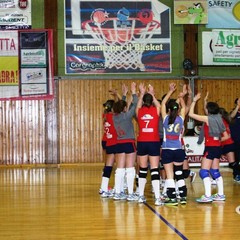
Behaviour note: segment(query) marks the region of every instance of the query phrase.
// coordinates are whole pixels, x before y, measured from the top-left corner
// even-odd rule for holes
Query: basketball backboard
[[[130,18],[136,18],[141,11],[148,9],[152,11],[153,15],[153,19],[161,24],[161,17],[169,17],[169,11],[168,13],[169,8],[165,5],[161,3],[156,0],[143,0],[139,1],[133,0],[123,0],[125,1],[118,0],[110,1],[76,0],[71,0],[71,18],[74,19],[71,27],[73,36],[74,35],[84,34],[84,30],[82,27],[82,23],[87,20],[91,19],[94,12],[100,9],[106,12],[107,18],[115,18],[119,16],[119,12],[122,9],[126,9],[128,12]],[[161,28],[159,28],[155,34],[161,34]],[[124,11],[123,16],[124,18]]]

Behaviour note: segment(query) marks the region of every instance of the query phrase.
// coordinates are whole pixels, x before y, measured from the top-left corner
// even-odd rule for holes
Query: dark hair
[[[217,103],[213,102],[208,102],[206,106],[207,110],[208,110],[208,114],[218,114],[219,112],[219,105]]]
[[[120,100],[116,102],[113,104],[113,109],[114,113],[119,113],[123,112],[124,108],[127,106],[127,102],[123,100]]]
[[[229,113],[223,108],[219,108],[219,113],[221,114],[223,119],[226,120],[227,123],[230,124],[231,120]]]
[[[143,97],[143,106],[149,107],[152,106],[153,102],[153,96],[151,94],[147,93],[145,93]]]
[[[178,115],[179,105],[176,101],[169,101],[167,105],[168,106],[168,110],[170,110],[168,124],[172,124],[174,123],[177,116]]]
[[[171,105],[172,104],[176,102],[176,99],[169,99],[166,103],[166,108],[169,109]]]
[[[237,104],[238,98],[236,98],[234,102],[236,104]]]
[[[111,112],[114,104],[114,100],[107,100],[103,105],[103,106],[105,110],[105,112]]]

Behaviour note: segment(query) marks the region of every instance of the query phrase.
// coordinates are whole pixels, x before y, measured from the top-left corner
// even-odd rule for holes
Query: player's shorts
[[[101,143],[103,151],[104,150],[106,150],[106,141],[102,141]]]
[[[204,150],[204,152],[203,156],[208,159],[212,160],[216,158],[219,159],[221,157],[222,153],[222,148],[219,146],[206,146]]]
[[[116,154],[117,149],[117,145],[115,144],[116,145],[106,146],[106,153],[109,154]]]
[[[116,153],[124,153],[128,154],[136,152],[136,146],[134,142],[130,142],[128,143],[117,143],[116,146]]]
[[[174,150],[170,149],[162,149],[161,160],[162,164],[166,164],[174,162],[178,162],[180,163],[184,161],[185,157],[185,155],[186,155],[184,150],[182,149],[178,149]]]
[[[234,152],[235,150],[235,146],[233,142],[232,144],[224,145],[222,148],[222,154],[226,154],[230,152]]]
[[[162,147],[163,139],[164,138],[160,138],[160,143],[159,141],[160,145],[160,149]]]
[[[151,156],[160,156],[160,142],[137,142],[137,155],[142,156],[148,155]]]

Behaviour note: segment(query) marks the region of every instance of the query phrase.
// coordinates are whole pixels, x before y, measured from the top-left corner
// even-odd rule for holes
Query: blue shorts
[[[206,146],[204,150],[204,152],[203,156],[208,159],[212,160],[216,158],[219,159],[220,159],[220,158],[222,154],[222,148],[219,146],[220,147],[216,146]]]
[[[117,149],[116,144],[115,145],[107,146],[106,147],[106,153],[109,154],[116,154]]]
[[[102,145],[102,149],[105,150],[106,150],[106,141],[102,141],[101,143]]]
[[[224,145],[222,148],[222,154],[226,154],[230,152],[235,152],[235,146],[233,142],[232,144]]]
[[[151,156],[160,156],[160,142],[137,142],[137,155],[142,156],[148,155]]]
[[[178,162],[180,163],[184,161],[185,159],[185,155],[186,155],[184,150],[182,149],[170,150],[172,149],[162,149],[161,160],[162,164],[166,164],[174,162]]]
[[[164,138],[161,138],[159,144],[160,142],[160,149],[162,147],[163,139]]]
[[[116,153],[124,153],[128,154],[136,152],[136,148],[135,143],[131,142],[127,143],[118,143],[116,146]]]

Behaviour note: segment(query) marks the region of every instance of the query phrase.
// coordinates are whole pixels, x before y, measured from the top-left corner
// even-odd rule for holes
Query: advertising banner
[[[0,31],[0,100],[9,100],[44,99],[53,99],[53,60],[52,37],[52,30],[41,30],[22,30]]]
[[[7,31],[1,32],[0,30],[0,98],[17,97],[19,96],[19,61],[18,52],[19,48],[18,37],[18,32],[16,31]]]
[[[124,73],[136,72],[151,73],[159,72],[163,73],[167,73],[171,72],[171,67],[170,10],[168,7],[156,0],[139,1],[127,0],[122,1],[118,0],[112,1],[80,0],[65,0],[65,48],[66,74],[77,74]]]
[[[188,160],[190,164],[190,166],[200,166],[201,164],[201,160],[203,155],[204,149],[204,142],[201,144],[197,144],[198,138],[198,136],[187,136],[183,137],[184,140],[185,150],[187,157]],[[228,163],[228,159],[225,157],[223,155],[220,159],[220,165],[227,165]]]
[[[32,24],[31,19],[31,0],[0,0],[0,30],[5,30],[30,29]]]
[[[185,1],[181,0],[174,0],[174,24],[207,24],[208,22],[208,4],[207,0],[202,0],[198,1],[190,0]]]
[[[208,24],[205,26],[208,28],[212,28],[219,29],[226,28],[230,29],[235,28],[239,29],[240,27],[240,1],[238,0],[219,1],[213,0],[208,0],[208,16],[209,14],[208,20]]]
[[[206,32],[202,32],[202,64],[205,65],[239,65],[240,55],[240,49],[238,39],[237,39],[240,33],[240,31],[226,30],[214,30],[212,31]]]

